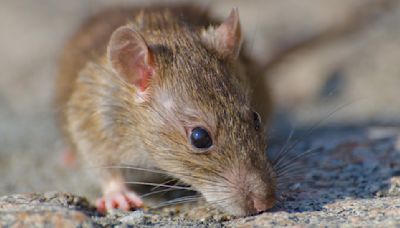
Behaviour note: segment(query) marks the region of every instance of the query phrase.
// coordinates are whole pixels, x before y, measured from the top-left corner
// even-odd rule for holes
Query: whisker
[[[281,165],[279,166],[274,167],[276,172],[279,173],[279,171],[283,170],[287,167],[289,167],[293,165],[297,165],[297,162],[299,162],[301,158],[302,159],[307,158],[307,157],[312,155],[316,152],[317,152],[319,148],[312,148],[314,149],[310,149],[304,152],[299,154],[292,158],[290,158],[283,163],[279,164]]]
[[[278,182],[277,184],[283,183],[283,181],[296,178],[300,178],[304,177],[304,173],[300,173],[303,171],[306,171],[303,169],[294,169],[277,178]]]
[[[152,210],[153,210],[169,206],[171,206],[179,204],[189,203],[198,201],[198,199],[188,199],[186,200],[185,200],[173,202],[161,204],[159,204],[155,206],[150,208]]]
[[[223,198],[216,200],[208,201],[209,204],[213,205],[217,205],[217,204],[228,200],[234,198],[234,196],[230,196],[228,197]]]
[[[85,168],[94,169],[102,169],[100,168],[109,169],[130,169],[138,171],[145,171],[160,174],[165,174],[170,175],[169,172],[164,171],[160,170],[144,168],[140,167],[136,167],[128,165],[122,164],[123,165],[119,165],[101,166],[93,166],[87,167]]]
[[[278,184],[284,180],[286,180],[293,177],[299,178],[300,177],[304,177],[304,173],[307,169],[301,167],[297,168],[298,167],[294,167],[291,169],[286,171],[281,175],[277,177],[278,183],[276,184]]]
[[[290,145],[290,141],[293,136],[295,129],[295,128],[296,127],[292,126],[291,130],[288,136],[288,137],[285,142],[284,145],[279,152],[275,155],[273,156],[275,157],[272,162],[273,166],[276,162],[277,158],[279,158],[283,152],[283,150],[284,152],[289,145]]]
[[[291,155],[290,154],[286,154],[285,157],[280,158],[280,159],[279,163],[272,165],[276,168],[278,168],[280,167],[282,162],[286,162],[287,164],[288,160],[291,164],[293,160],[294,161],[297,161],[298,159],[306,157],[310,155],[311,154],[315,153],[319,148],[312,148],[298,154],[294,154],[292,155],[296,157],[289,158],[287,157]]]
[[[304,175],[300,174],[298,175],[292,175],[280,178],[277,184],[277,186],[279,186],[289,183],[297,183],[301,180],[302,182]]]
[[[191,202],[194,202],[202,198],[200,197],[202,196],[184,196],[186,197],[182,197],[170,200],[156,205],[150,208],[151,209],[157,209],[163,207],[179,204]]]
[[[165,192],[174,191],[182,190],[189,191],[197,192],[196,190],[192,189],[193,190],[182,189],[170,188],[166,188],[168,189],[164,189],[156,191],[152,191],[148,193],[146,193],[140,196],[142,198],[148,197],[156,194]],[[227,190],[223,190],[219,189],[220,190],[208,189],[206,186],[206,191],[210,193],[229,193],[231,192]],[[160,187],[162,187],[161,185]]]
[[[276,166],[279,165],[280,161],[282,161],[282,158],[285,156],[301,142],[311,136],[315,129],[319,127],[322,123],[326,121],[335,114],[335,113],[348,106],[355,102],[355,100],[352,100],[352,101],[345,103],[344,104],[337,107],[326,116],[317,121],[315,124],[313,124],[309,130],[307,130],[306,134],[296,140],[287,148],[285,152],[273,162]]]
[[[287,140],[282,148],[275,157],[272,162],[272,165],[276,173],[277,183],[277,207],[283,206],[283,202],[284,200],[282,196],[283,192],[282,189],[287,189],[289,185],[293,184],[298,182],[298,178],[303,178],[306,168],[301,168],[296,167],[299,161],[315,153],[318,148],[311,149],[297,155],[289,159],[286,159],[287,157],[298,144],[306,139],[311,136],[315,129],[319,127],[323,122],[327,120],[337,112],[355,102],[355,100],[348,102],[341,105],[336,108],[323,118],[322,118],[312,125],[310,129],[306,133],[289,145],[288,144],[294,132],[294,127],[291,131]]]
[[[159,184],[162,184],[154,187],[152,189],[151,187],[150,191],[154,191],[159,188],[162,187],[161,185],[165,185],[171,182],[175,181],[177,180],[172,179],[168,180],[167,180]],[[177,186],[176,183],[175,186]]]
[[[143,171],[160,174],[166,175],[172,178],[173,174],[181,176],[193,178],[193,179],[198,180],[208,181],[210,183],[216,184],[216,181],[209,179],[208,179],[205,177],[189,175],[187,173],[179,172],[175,172],[159,170],[140,167],[137,167],[126,164],[122,164],[124,165],[103,166],[91,167],[86,167],[89,168],[96,168],[115,169],[129,169],[139,171]],[[175,181],[179,180],[175,178],[170,179],[172,180],[168,180],[164,183],[167,183],[171,181]],[[155,186],[155,188],[159,187],[161,186]]]
[[[277,179],[284,177],[289,173],[304,171],[307,171],[308,167],[303,167],[298,164],[293,164],[289,166],[284,168],[285,169],[282,169],[277,173],[276,178],[279,178]]]
[[[131,181],[127,181],[129,182],[125,182],[123,183],[130,184],[144,185],[151,186],[157,186],[170,188],[175,189],[180,189],[184,190],[197,191],[193,189],[192,188],[180,186],[170,185],[162,184],[147,182]]]
[[[156,191],[151,191],[151,192],[140,195],[140,199],[141,197],[142,199],[156,194],[170,191],[178,190],[179,189],[168,188],[166,189],[164,189]]]

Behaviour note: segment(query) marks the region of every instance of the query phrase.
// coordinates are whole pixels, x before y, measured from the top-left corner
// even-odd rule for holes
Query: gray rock
[[[94,227],[98,226],[91,220],[90,216],[96,214],[95,212],[86,199],[66,193],[62,193],[50,192],[51,193],[18,195],[4,196],[0,198],[0,226],[3,227],[82,227]]]

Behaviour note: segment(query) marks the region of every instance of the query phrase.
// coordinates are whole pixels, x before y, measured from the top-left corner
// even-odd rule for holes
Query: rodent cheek
[[[245,203],[238,195],[231,191],[227,191],[227,187],[220,187],[218,183],[214,185],[205,186],[198,188],[203,195],[207,202],[214,206],[219,208],[224,211],[232,215],[237,216],[242,216],[247,214],[244,204]]]

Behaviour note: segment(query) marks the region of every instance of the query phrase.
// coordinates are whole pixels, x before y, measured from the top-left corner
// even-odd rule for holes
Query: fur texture
[[[57,103],[60,110],[59,120],[70,145],[83,156],[85,163],[94,166],[109,166],[123,163],[162,170],[192,186],[204,195],[207,200],[233,215],[248,215],[274,206],[276,186],[275,174],[269,161],[265,154],[266,147],[263,128],[256,131],[253,110],[259,111],[265,123],[270,111],[270,104],[268,91],[254,63],[242,54],[238,55],[241,42],[237,40],[230,41],[231,53],[224,47],[225,43],[217,39],[225,39],[215,31],[224,33],[231,28],[222,28],[206,15],[193,8],[187,7],[148,9],[140,11],[133,9],[113,9],[100,13],[84,25],[66,47],[62,58],[58,83],[58,92]],[[154,59],[154,74],[149,79],[145,92],[140,94],[140,89],[120,74],[107,54],[107,47],[113,32],[120,26],[125,26],[140,34],[148,47]],[[209,131],[213,139],[213,146],[206,151],[200,151],[192,146],[189,139],[191,129],[200,125]],[[104,187],[113,180],[122,178],[120,172],[116,170],[102,169],[98,174]],[[238,18],[231,14],[224,26],[234,23]],[[240,31],[233,31],[229,36],[241,36]],[[233,29],[240,29],[240,24],[236,24]],[[138,96],[143,99],[138,102]]]

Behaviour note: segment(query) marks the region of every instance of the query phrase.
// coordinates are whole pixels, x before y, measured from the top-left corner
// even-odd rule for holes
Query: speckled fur
[[[256,66],[241,54],[239,58],[230,57],[214,48],[212,44],[206,43],[202,37],[210,24],[216,24],[206,15],[193,8],[183,7],[169,10],[165,9],[149,9],[141,12],[129,9],[114,9],[106,11],[91,19],[77,34],[66,47],[61,62],[57,101],[60,111],[59,119],[68,141],[84,157],[85,163],[94,166],[104,166],[128,163],[133,165],[161,169],[191,185],[202,193],[209,202],[214,203],[231,214],[242,215],[251,213],[247,194],[253,194],[269,200],[273,204],[275,200],[275,174],[265,154],[266,147],[263,129],[255,131],[252,110],[258,110],[265,121],[270,111],[269,96],[264,84],[254,78],[262,76],[257,74]],[[106,47],[111,34],[116,28],[126,24],[140,32],[155,57],[156,73],[151,79],[146,101],[140,104],[135,101],[136,88],[123,80],[111,67],[106,56]],[[214,144],[210,151],[201,154],[191,146],[186,130],[196,126],[206,126],[213,138]],[[103,169],[98,171],[102,180],[118,177],[120,171]]]

